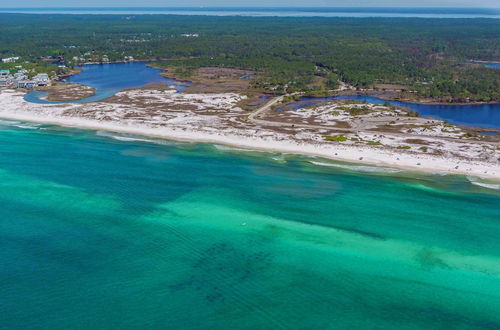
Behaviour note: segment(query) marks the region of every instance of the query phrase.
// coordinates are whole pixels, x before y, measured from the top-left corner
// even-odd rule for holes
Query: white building
[[[21,73],[17,72],[19,73],[15,73],[14,76],[14,78],[17,80],[27,80],[28,77],[25,74]]]
[[[2,61],[4,63],[13,63],[20,59],[20,57],[11,57],[9,58],[3,58]]]
[[[48,75],[49,74],[43,73],[39,73],[41,74],[37,74],[33,79],[37,86],[45,86],[49,83],[50,79]]]
[[[33,81],[27,80],[19,80],[18,82],[17,80],[15,84],[17,88],[25,88],[30,89],[35,87],[36,85],[37,84]]]

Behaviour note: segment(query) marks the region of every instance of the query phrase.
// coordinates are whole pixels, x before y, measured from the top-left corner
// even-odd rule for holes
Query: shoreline
[[[382,92],[374,90],[373,91],[365,90],[358,91],[352,90],[348,90],[337,93],[337,95],[358,95],[375,97],[385,101],[391,101],[407,103],[419,105],[425,105],[448,106],[455,106],[478,105],[485,105],[500,104],[500,101],[480,102],[441,102],[430,99],[415,100],[411,99],[399,98],[396,96],[386,92]]]
[[[500,167],[492,169],[491,164],[462,159],[448,159],[427,155],[414,155],[407,153],[388,152],[380,149],[355,147],[340,145],[321,146],[310,143],[297,143],[293,141],[274,141],[262,138],[251,138],[240,135],[222,135],[200,132],[142,126],[129,126],[116,123],[106,123],[80,118],[45,118],[13,113],[0,113],[0,118],[8,120],[14,120],[96,131],[100,130],[117,133],[131,134],[141,136],[182,142],[205,143],[222,145],[249,150],[319,157],[335,161],[391,168],[409,172],[471,176],[500,182]]]
[[[445,102],[429,99],[424,99],[418,100],[401,98],[386,92],[382,92],[375,90],[359,90],[347,89],[349,90],[335,91],[330,95],[320,95],[316,96],[312,95],[307,95],[307,92],[301,92],[307,97],[324,97],[346,95],[362,95],[376,97],[383,100],[408,103],[420,105],[440,105],[444,106],[465,105],[479,105],[500,104],[500,101],[480,102],[479,101],[473,102]],[[135,59],[131,61],[126,61],[122,60],[103,63],[101,62],[89,62],[81,64],[76,64],[75,66],[78,70],[59,76],[59,78],[65,79],[71,76],[81,73],[84,70],[80,67],[87,65],[101,65],[127,63],[143,63],[147,66],[163,71],[160,75],[167,78],[176,80],[181,83],[193,83],[193,81],[187,79],[179,78],[174,75],[169,75],[170,70],[153,64],[155,62],[159,62],[166,61],[163,59]],[[495,62],[487,61],[486,63],[497,63]]]
[[[496,143],[464,141],[465,151],[462,152],[460,139],[449,141],[446,136],[436,136],[431,133],[422,135],[393,135],[389,132],[383,136],[376,138],[378,133],[368,132],[361,140],[370,141],[384,139],[380,144],[325,142],[324,136],[331,130],[335,134],[333,124],[323,126],[299,125],[294,129],[287,126],[275,125],[268,121],[259,119],[253,120],[246,119],[249,115],[258,116],[278,100],[273,100],[262,106],[260,110],[249,113],[238,107],[237,103],[246,98],[236,93],[216,94],[178,94],[173,90],[134,90],[122,91],[106,102],[80,103],[73,103],[54,105],[31,103],[24,100],[23,93],[8,89],[0,91],[0,118],[93,130],[101,130],[178,141],[220,144],[243,149],[314,156],[337,161],[395,168],[407,171],[464,175],[500,181],[500,144]],[[395,147],[411,143],[418,145],[430,145],[435,152],[419,151],[418,147],[408,151]],[[402,139],[411,138],[418,139],[424,137],[425,142],[406,142]],[[482,156],[485,152],[491,153],[488,157]]]
[[[469,102],[442,102],[436,101],[429,99],[425,99],[418,101],[409,99],[392,97],[381,94],[375,94],[368,94],[367,95],[380,98],[380,99],[390,101],[401,102],[419,105],[424,105],[447,106],[455,106],[478,105],[487,105],[500,104],[500,101],[481,102],[477,101]]]
[[[470,62],[475,63],[473,62],[480,63],[487,63],[500,64],[500,61],[496,61],[492,60],[491,61],[483,60],[476,60],[472,59],[467,61]]]

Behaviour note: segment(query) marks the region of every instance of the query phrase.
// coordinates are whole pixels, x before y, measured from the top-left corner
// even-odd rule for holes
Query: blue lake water
[[[252,152],[205,144],[191,144],[133,136],[16,122],[1,121],[0,128],[0,329],[98,329],[405,329],[500,329],[500,194],[497,183],[485,187],[466,177],[387,172],[378,168],[335,163],[317,158]]]
[[[500,69],[500,63],[494,62],[471,62],[473,63],[483,65],[487,67],[488,67],[496,69]]]
[[[409,102],[389,101],[372,96],[360,95],[341,95],[343,96],[323,97],[303,97],[298,101],[289,105],[293,108],[296,109],[317,104],[318,102],[334,100],[355,100],[378,104],[383,104],[387,102],[393,105],[406,107],[418,113],[422,116],[427,116],[445,120],[454,124],[500,129],[500,104],[489,104],[479,105],[475,104],[467,105],[432,105],[408,103]]]
[[[69,103],[81,103],[101,100],[111,96],[124,89],[141,87],[150,83],[160,83],[174,87],[181,93],[189,83],[159,76],[162,70],[150,67],[144,62],[134,62],[130,63],[120,63],[97,65],[83,65],[83,72],[69,77],[66,81],[90,86],[96,88],[96,94],[91,97],[69,102],[54,102],[41,99],[47,93],[36,91],[26,94],[25,99],[30,102],[46,104]],[[500,128],[500,104],[472,105],[426,105],[403,102],[383,100],[373,96],[355,95],[353,96],[321,97],[304,97],[298,102],[293,103],[291,107],[298,108],[309,105],[317,104],[317,102],[339,99],[348,99],[364,101],[377,104],[388,102],[394,105],[407,107],[423,116],[430,116],[448,121],[452,123],[487,128]]]
[[[159,74],[164,71],[162,70],[148,66],[146,62],[130,62],[126,63],[96,64],[79,66],[84,70],[80,73],[69,77],[64,81],[71,83],[76,83],[90,86],[96,89],[94,96],[75,101],[65,102],[57,102],[40,99],[48,94],[46,92],[36,91],[29,93],[25,96],[25,100],[30,102],[46,104],[69,103],[82,103],[102,100],[109,97],[122,90],[141,87],[150,83],[159,83],[174,87],[180,92],[187,88],[187,83],[164,77]]]

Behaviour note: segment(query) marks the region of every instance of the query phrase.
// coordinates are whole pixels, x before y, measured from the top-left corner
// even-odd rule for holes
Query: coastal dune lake
[[[251,152],[216,145],[180,143],[121,134],[60,128],[53,126],[6,121],[0,122],[0,293],[0,328],[5,329],[449,329],[500,329],[500,194],[498,185],[459,176],[423,175],[367,166],[356,166],[300,156]]]
[[[381,99],[375,96],[363,95],[339,95],[341,96],[323,97],[303,97],[296,102],[291,104],[291,108],[298,109],[308,106],[316,105],[321,102],[337,100],[354,100],[377,104],[383,104],[388,103],[394,105],[408,108],[422,116],[435,118],[444,120],[454,124],[486,128],[500,129],[500,104],[464,104],[456,105],[420,104],[398,101]]]
[[[159,83],[174,87],[180,92],[186,88],[187,83],[164,77],[160,75],[163,70],[148,66],[146,62],[129,62],[127,63],[95,64],[78,66],[84,70],[77,74],[71,76],[64,80],[66,82],[86,85],[95,88],[95,95],[79,100],[66,102],[48,101],[41,98],[47,95],[47,92],[36,91],[26,94],[25,100],[31,102],[45,104],[72,103],[78,103],[93,102],[102,100],[112,96],[118,92],[126,89],[139,88],[151,83]]]
[[[41,98],[48,95],[44,92],[36,91],[26,94],[25,100],[29,102],[47,104],[92,102],[105,99],[125,89],[142,87],[150,83],[159,83],[174,87],[182,93],[190,82],[183,82],[160,76],[161,70],[148,66],[146,62],[132,62],[130,63],[117,63],[97,65],[83,65],[81,73],[69,77],[66,81],[90,86],[95,88],[96,92],[94,96],[75,101],[66,102],[48,101]],[[377,104],[388,102],[394,105],[407,107],[423,116],[428,116],[449,121],[450,123],[496,129],[500,128],[500,104],[468,105],[432,105],[384,100],[373,96],[357,95],[346,95],[337,97],[304,97],[292,107],[298,108],[309,105],[317,104],[319,102],[337,99],[348,99],[359,100]]]

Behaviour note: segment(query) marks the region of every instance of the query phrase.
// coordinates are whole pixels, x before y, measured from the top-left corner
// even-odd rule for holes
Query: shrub
[[[369,113],[373,112],[370,108],[366,107],[361,107],[363,108],[351,108],[348,110],[351,115],[354,116],[369,114]]]
[[[324,136],[324,140],[328,141],[343,142],[347,141],[347,137],[340,135],[338,136]]]

